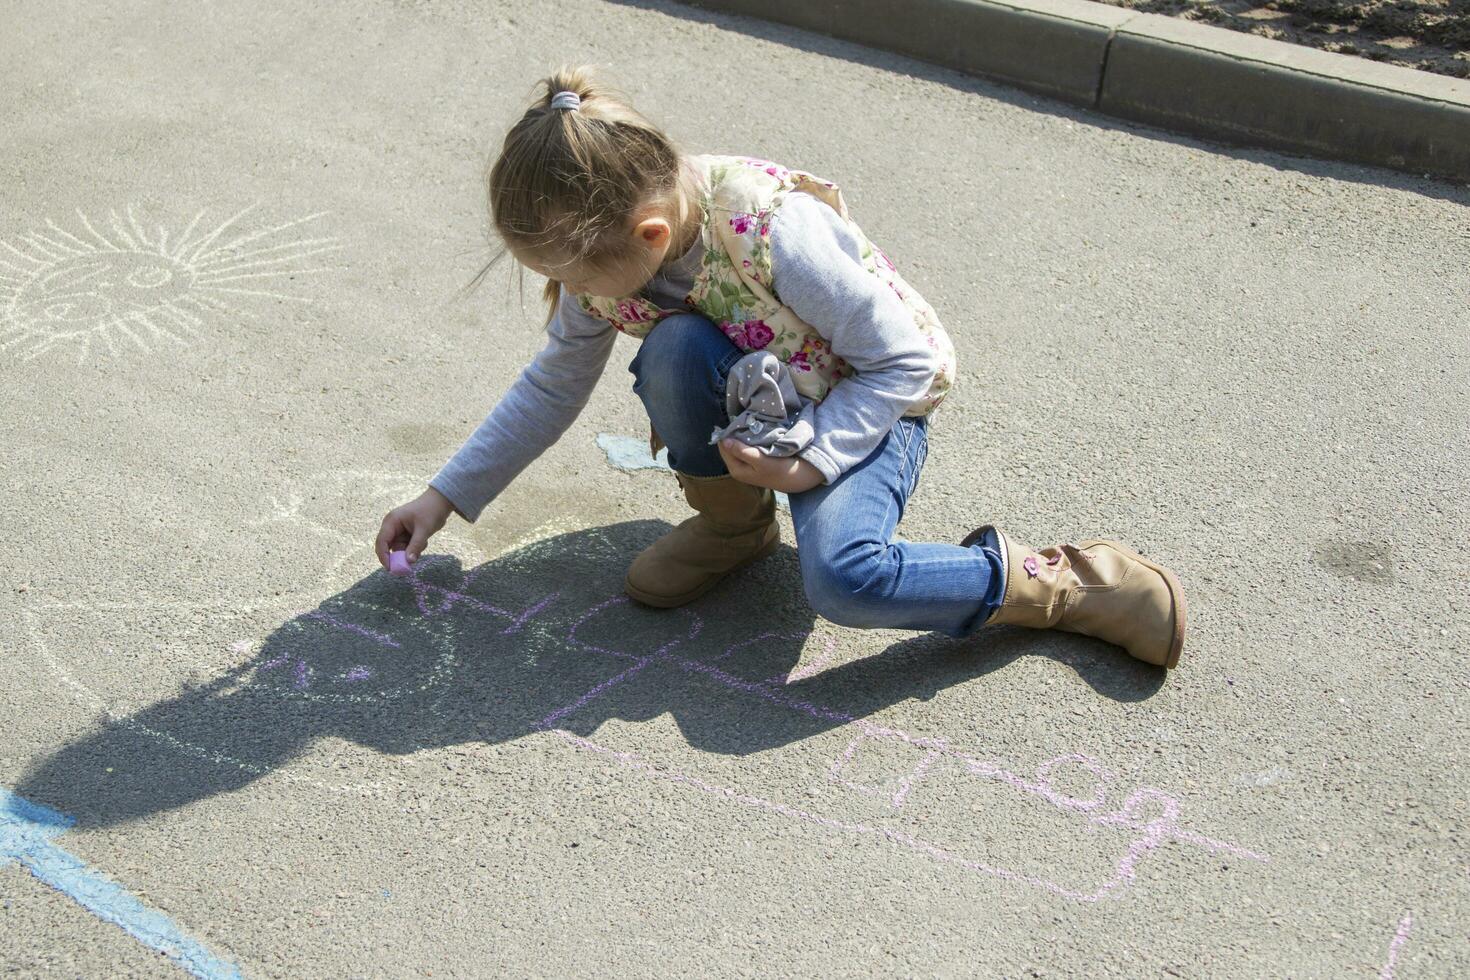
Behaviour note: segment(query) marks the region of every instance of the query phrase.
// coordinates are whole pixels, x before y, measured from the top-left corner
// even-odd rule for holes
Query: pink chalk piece
[[[390,551],[389,556],[389,568],[390,574],[397,576],[407,576],[411,574],[411,566],[408,562],[405,551]]]

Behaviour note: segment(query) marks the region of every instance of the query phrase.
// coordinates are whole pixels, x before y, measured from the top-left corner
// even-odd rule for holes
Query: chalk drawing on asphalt
[[[951,748],[947,740],[918,737],[786,692],[790,678],[743,679],[715,664],[751,640],[739,640],[711,661],[687,656],[677,648],[702,633],[702,621],[689,611],[690,623],[670,630],[684,633],[647,655],[630,654],[579,639],[578,632],[590,618],[628,601],[620,595],[593,607],[576,621],[564,642],[592,653],[606,654],[629,666],[544,718],[540,727],[578,750],[598,754],[640,774],[733,803],[835,831],[900,845],[924,857],[980,875],[1032,887],[1075,901],[1095,902],[1114,897],[1135,880],[1141,865],[1163,845],[1181,844],[1254,862],[1269,863],[1267,854],[1205,835],[1181,825],[1182,801],[1162,790],[1149,786],[1117,787],[1116,776],[1095,758],[1070,752],[1039,764],[1032,779],[1019,775],[1000,760],[971,756]],[[843,753],[827,765],[826,778],[869,795],[866,788],[842,776],[857,746],[870,739],[891,742],[911,751],[887,781],[899,785],[888,805],[913,809],[912,788],[918,780],[941,783],[940,768],[943,781],[983,779],[1030,800],[1038,800],[1084,825],[1087,834],[1110,829],[1124,836],[1093,844],[1098,849],[1111,848],[1105,876],[1083,888],[1049,876],[976,859],[903,828],[817,811],[808,800],[783,801],[679,771],[664,759],[646,760],[638,753],[618,750],[560,727],[558,723],[650,667],[696,675],[726,688],[726,692],[834,724],[840,732],[856,732]],[[1092,778],[1092,792],[1082,797],[1057,789],[1056,778],[1061,767],[1080,769]]]
[[[289,601],[278,600],[261,602],[239,601],[215,608],[200,604],[167,600],[145,600],[129,602],[69,601],[37,604],[20,612],[32,647],[53,677],[64,686],[83,708],[114,725],[153,740],[189,759],[214,766],[238,770],[257,778],[274,778],[331,792],[374,797],[383,795],[388,788],[383,779],[356,780],[323,779],[289,768],[264,765],[191,738],[147,724],[136,717],[133,704],[122,703],[115,693],[99,689],[84,665],[59,656],[46,636],[53,633],[58,617],[75,618],[78,613],[89,613],[117,623],[123,616],[143,612],[194,619],[204,615],[219,625],[228,624],[232,630],[254,631],[252,620],[262,616],[278,622],[292,610]],[[237,641],[226,648],[238,658],[254,648],[254,643]],[[204,658],[207,668],[217,672],[225,670],[229,664]]]
[[[205,980],[237,980],[241,975],[237,965],[221,958],[187,934],[168,916],[144,904],[137,896],[54,842],[76,823],[72,817],[26,799],[0,788],[0,868],[14,860],[39,881],[59,891],[94,915],[123,929],[137,940],[169,957],[186,971]]]
[[[609,465],[624,472],[634,472],[647,469],[671,471],[667,461],[668,451],[666,447],[660,449],[656,457],[650,454],[650,445],[646,439],[600,432],[596,437],[596,444],[605,454]],[[789,496],[778,490],[775,495],[778,508],[790,512]]]
[[[376,562],[371,545],[378,526],[365,526],[363,518],[380,517],[391,508],[417,497],[428,486],[426,474],[370,470],[333,470],[294,481],[266,493],[265,512],[244,522],[247,528],[277,530],[299,540],[302,531],[316,540],[311,550],[323,563],[321,574],[311,576],[309,589],[297,594],[306,595],[349,585],[361,577],[364,561]],[[433,537],[434,552],[455,555],[468,568],[492,558],[451,524]]]
[[[1269,862],[1266,854],[1188,828],[1181,800],[1164,790],[1146,785],[1126,786],[1099,759],[1067,751],[1039,763],[1029,775],[1008,760],[968,753],[939,737],[920,737],[823,704],[809,692],[811,674],[832,661],[831,644],[801,671],[752,679],[738,676],[738,651],[779,636],[755,631],[722,641],[714,654],[699,640],[704,624],[695,612],[681,609],[639,653],[616,649],[626,631],[615,616],[629,601],[620,595],[589,606],[566,603],[559,592],[506,603],[473,586],[483,566],[464,572],[456,584],[429,557],[402,581],[382,575],[378,594],[404,588],[409,594],[390,604],[332,598],[281,623],[276,611],[269,652],[250,642],[219,640],[216,649],[255,659],[234,672],[259,695],[370,710],[407,692],[438,686],[453,691],[457,641],[464,637],[481,657],[488,637],[502,635],[517,648],[603,656],[609,663],[605,678],[524,730],[524,736],[544,734],[580,752],[594,754],[649,778],[826,830],[887,843],[966,872],[1039,889],[1073,901],[1096,902],[1122,893],[1161,848],[1182,846],[1255,863]],[[714,684],[713,696],[749,700],[757,707],[816,721],[816,733],[775,749],[788,760],[780,766],[757,766],[729,783],[699,770],[705,761],[697,751],[687,760],[624,750],[566,729],[567,720],[640,675],[664,689],[681,674]],[[990,857],[965,824],[945,823],[933,805],[989,786],[987,827],[1004,818],[996,806],[1016,808],[1017,831],[1043,812],[1072,827],[1073,844],[1095,852],[1087,881],[1063,879],[1043,867],[1021,867]],[[109,718],[202,760],[329,789],[381,794],[383,781],[349,785],[315,778],[298,767],[264,764],[148,727],[112,710]],[[53,654],[37,621],[39,608],[22,610],[35,645],[49,666],[79,697],[104,702],[85,680],[85,667],[71,671]],[[814,785],[831,785],[851,794],[849,804],[828,796],[829,812],[808,791]],[[781,774],[776,785],[761,783],[764,770]],[[489,617],[492,632],[469,628]],[[944,836],[928,835],[925,826],[944,827]],[[144,624],[144,634],[155,635],[162,624]]]
[[[1397,961],[1402,948],[1407,940],[1413,924],[1413,918],[1412,913],[1405,913],[1389,946],[1386,960],[1379,974],[1379,980],[1394,980]]]
[[[609,665],[601,679],[560,708],[528,718],[524,736],[545,735],[582,753],[593,753],[647,777],[832,831],[884,841],[966,871],[1035,887],[1072,900],[1096,901],[1122,891],[1160,848],[1183,845],[1252,862],[1267,862],[1267,855],[1188,829],[1180,800],[1153,786],[1122,786],[1101,761],[1067,751],[1030,767],[965,752],[942,738],[921,738],[817,702],[812,680],[838,656],[833,639],[793,672],[740,677],[743,649],[769,642],[803,643],[804,633],[735,632],[711,647],[694,612],[685,609],[652,629],[657,638],[638,654],[614,649],[626,631],[616,618],[628,602],[621,595],[593,604],[557,593],[533,594],[513,585],[514,599],[502,598],[501,583],[514,583],[537,546],[520,541],[521,550],[487,563],[440,554],[427,555],[404,580],[381,574],[366,592],[311,601],[297,591],[273,601],[220,605],[220,613],[237,621],[217,622],[188,641],[212,652],[157,654],[158,663],[182,663],[194,656],[205,677],[214,671],[261,695],[342,711],[359,704],[365,710],[430,686],[445,691],[452,706],[460,655],[482,659],[501,635],[522,661],[577,652],[601,655]],[[767,786],[758,772],[712,777],[698,750],[687,759],[650,758],[568,730],[567,720],[635,677],[669,683],[680,674],[716,684],[716,697],[751,699],[766,709],[814,719],[819,734],[774,748],[797,761],[771,770],[805,774],[804,784]],[[915,820],[934,801],[934,792],[973,793],[976,784],[1056,815],[1099,841],[1098,874],[1080,882],[990,859],[960,830],[947,826],[943,839],[927,837]],[[372,558],[368,542],[339,528],[345,508],[357,515],[363,502],[396,503],[422,485],[420,476],[363,472],[330,473],[284,492],[255,526],[311,532],[325,546],[332,566],[321,585],[343,573],[357,581]],[[299,756],[288,766],[231,754],[231,745],[197,745],[167,729],[143,732],[195,757],[250,773],[377,795],[394,779],[365,756],[353,769],[379,778],[351,785],[317,779]],[[116,702],[92,690],[87,658],[65,663],[48,647],[37,616],[63,609],[108,611],[103,603],[30,603],[25,615],[34,642],[53,673],[95,706]],[[209,621],[198,607],[166,600],[133,632],[152,637],[164,632],[166,620]],[[827,813],[809,795],[810,786],[827,786],[839,793]],[[56,640],[70,659],[82,645]],[[112,722],[128,724],[127,714],[111,710]],[[440,702],[430,697],[425,709],[437,715]],[[901,814],[902,821],[885,823],[883,813]]]
[[[389,703],[411,693],[421,693],[445,683],[452,674],[456,661],[449,641],[416,621],[398,617],[392,632],[385,631],[379,622],[367,627],[354,622],[353,605],[371,614],[372,606],[339,599],[314,609],[299,611],[273,633],[268,659],[253,665],[250,682],[285,697],[342,704]],[[432,652],[426,657],[400,657],[406,644]],[[414,664],[412,670],[404,670],[402,664]],[[387,664],[398,668],[385,670]]]
[[[42,599],[35,594],[20,615],[36,657],[86,712],[166,746],[196,762],[334,792],[376,797],[397,792],[390,772],[364,770],[364,778],[343,780],[336,764],[320,779],[298,764],[285,768],[242,756],[228,745],[207,745],[195,736],[159,728],[141,719],[147,704],[171,699],[189,679],[231,676],[221,695],[247,687],[272,691],[284,700],[344,705],[387,704],[409,693],[443,685],[454,669],[451,615],[464,611],[503,619],[499,633],[508,637],[523,628],[539,636],[540,626],[527,622],[545,606],[545,596],[525,609],[503,609],[483,595],[468,595],[478,570],[503,559],[514,563],[520,550],[573,529],[572,518],[556,517],[489,555],[468,538],[447,528],[434,537],[435,554],[425,556],[421,571],[458,560],[468,570],[457,585],[417,576],[411,588],[417,616],[405,618],[400,609],[377,609],[366,602],[345,619],[326,597],[352,586],[372,564],[371,527],[364,530],[361,514],[377,515],[423,491],[424,475],[370,470],[331,471],[285,485],[270,493],[260,516],[243,523],[261,534],[311,542],[306,550],[319,558],[314,567],[301,569],[297,586],[273,595],[245,594],[220,600],[216,580],[209,598],[145,595],[115,599],[86,593]],[[88,659],[112,655],[105,637],[140,635],[162,640],[151,669],[120,674],[125,690],[110,689]],[[373,640],[373,633],[433,654],[408,661],[393,656],[397,647]],[[73,641],[56,632],[62,624],[86,619],[95,626]],[[208,632],[180,635],[179,623],[208,624]],[[370,616],[376,619],[357,634],[345,623]]]
[[[79,210],[70,228],[48,218],[45,225],[0,241],[0,351],[22,362],[59,350],[73,351],[79,365],[95,352],[110,356],[153,353],[160,345],[187,346],[219,317],[250,317],[249,304],[262,299],[298,303],[308,301],[290,291],[292,280],[328,271],[321,258],[342,247],[334,237],[314,235],[305,228],[328,212],[321,212],[274,224],[253,221],[254,204],[219,222],[206,221],[203,209],[180,231],[139,217],[138,209],[129,205],[94,220]]]

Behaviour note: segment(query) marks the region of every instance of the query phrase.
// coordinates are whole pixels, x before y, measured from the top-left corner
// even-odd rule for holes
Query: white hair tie
[[[581,102],[581,98],[576,92],[570,91],[563,91],[556,94],[550,104],[550,109],[565,109],[576,110],[580,108]]]

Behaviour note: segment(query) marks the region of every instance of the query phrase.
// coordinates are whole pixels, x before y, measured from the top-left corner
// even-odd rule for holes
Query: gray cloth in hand
[[[727,375],[726,412],[731,421],[727,427],[714,429],[709,443],[715,444],[726,438],[733,438],[764,451],[768,455],[782,457],[793,456],[811,444],[815,437],[813,422],[815,404],[799,397],[790,376],[790,368],[767,351],[756,351],[746,355],[734,364]]]

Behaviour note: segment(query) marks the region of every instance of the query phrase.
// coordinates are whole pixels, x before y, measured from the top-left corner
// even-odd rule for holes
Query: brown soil
[[[1307,46],[1461,78],[1470,78],[1470,0],[1268,0],[1259,3],[1252,0],[1100,0],[1115,6],[1182,18]]]

